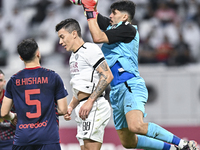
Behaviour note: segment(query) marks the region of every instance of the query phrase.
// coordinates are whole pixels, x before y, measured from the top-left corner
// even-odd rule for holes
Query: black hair
[[[38,45],[34,39],[30,38],[31,39],[26,39],[24,40],[20,43],[19,44],[17,47],[18,54],[19,54],[24,61],[31,61],[33,59],[38,48]]]
[[[135,8],[136,6],[134,2],[127,0],[120,0],[122,1],[118,1],[114,3],[110,6],[110,8],[112,12],[116,10],[121,11],[127,12],[129,15],[129,21],[132,21],[134,17],[135,13]]]
[[[5,75],[3,71],[0,69],[0,74],[1,74]]]
[[[69,33],[73,33],[71,32],[75,30],[76,31],[77,31],[78,36],[81,37],[81,29],[79,24],[75,19],[69,18],[67,19],[66,19],[62,21],[58,24],[57,24],[55,28],[56,32],[57,32],[61,29],[63,28],[69,32]]]

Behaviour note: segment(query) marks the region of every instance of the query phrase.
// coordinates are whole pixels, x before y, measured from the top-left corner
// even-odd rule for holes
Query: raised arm
[[[89,29],[92,36],[93,41],[96,43],[109,43],[109,41],[106,34],[101,30],[97,22],[97,18],[93,18],[95,19],[89,19],[88,22]]]

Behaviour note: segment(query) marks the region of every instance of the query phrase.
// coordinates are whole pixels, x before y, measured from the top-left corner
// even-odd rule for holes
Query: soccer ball
[[[78,5],[82,5],[81,0],[70,0],[73,4]]]

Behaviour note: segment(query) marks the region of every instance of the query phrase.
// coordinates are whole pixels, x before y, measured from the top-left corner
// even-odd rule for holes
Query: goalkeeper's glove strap
[[[87,20],[96,18],[96,17],[98,13],[94,11],[86,11],[86,14]]]

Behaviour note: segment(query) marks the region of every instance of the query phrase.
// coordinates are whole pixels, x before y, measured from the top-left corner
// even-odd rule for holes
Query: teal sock
[[[177,140],[176,139],[176,143],[173,143],[174,139],[173,141],[174,135],[172,133],[163,128],[156,124],[152,123],[148,123],[148,131],[146,135],[146,136],[154,138],[167,142],[167,143],[177,144]]]
[[[152,149],[156,150],[154,149],[161,150],[169,150],[171,146],[171,145],[162,141],[156,139],[141,135],[137,135],[138,139],[137,147],[135,147],[139,149],[143,149],[154,150]]]

